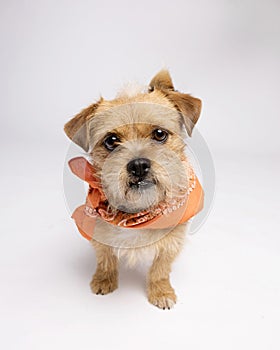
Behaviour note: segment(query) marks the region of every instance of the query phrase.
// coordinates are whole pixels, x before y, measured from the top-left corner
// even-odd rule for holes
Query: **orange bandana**
[[[78,157],[70,160],[69,164],[71,171],[81,179],[89,183],[89,187],[88,194],[84,205],[78,207],[74,212],[72,216],[76,224],[79,231],[86,239],[91,240],[94,234],[96,218],[100,218],[113,225],[131,229],[135,228],[140,229],[144,228],[153,229],[161,229],[175,226],[182,223],[186,222],[195,215],[202,209],[204,196],[202,188],[193,171],[189,177],[189,186],[187,191],[182,197],[174,199],[166,203],[161,203],[155,208],[149,211],[144,211],[136,213],[127,213],[119,210],[112,212],[108,207],[108,202],[102,188],[101,182],[95,175],[93,166],[83,157]]]

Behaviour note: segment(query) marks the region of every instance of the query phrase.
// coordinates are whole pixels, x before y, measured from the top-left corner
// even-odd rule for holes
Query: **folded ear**
[[[88,119],[94,115],[96,108],[97,110],[98,103],[94,103],[81,111],[81,112],[74,117],[68,122],[64,125],[64,130],[67,136],[75,143],[81,147],[87,152],[89,148],[88,132],[88,128],[87,123]]]
[[[186,128],[188,135],[191,136],[192,132],[193,129],[199,118],[201,111],[202,103],[200,99],[192,97],[191,95],[178,92],[174,91],[170,91],[165,94],[168,99],[172,102],[175,107],[180,113],[182,115],[184,124]]]
[[[193,97],[189,94],[180,93],[174,89],[173,83],[170,75],[167,70],[161,70],[151,81],[149,87],[149,93],[156,89],[161,91],[169,100],[180,113],[182,115],[184,124],[190,137],[194,126],[198,120],[200,115],[202,103],[200,99]]]

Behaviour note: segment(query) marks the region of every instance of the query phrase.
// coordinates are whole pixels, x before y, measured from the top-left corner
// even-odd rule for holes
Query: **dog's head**
[[[136,93],[132,95],[124,94],[111,101],[102,99],[83,110],[65,125],[65,133],[89,154],[96,171],[102,182],[102,186],[111,208],[119,209],[126,212],[138,212],[155,206],[162,201],[169,201],[187,188],[188,182],[188,163],[184,155],[184,144],[185,130],[190,135],[199,117],[201,108],[201,101],[189,95],[175,91],[171,78],[167,70],[163,70],[152,79],[147,92]]]

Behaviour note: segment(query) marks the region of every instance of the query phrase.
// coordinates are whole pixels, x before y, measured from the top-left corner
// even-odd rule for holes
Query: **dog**
[[[147,277],[147,295],[150,303],[162,309],[169,309],[173,307],[177,298],[169,279],[172,263],[183,247],[187,222],[190,216],[194,215],[201,209],[202,203],[201,191],[195,210],[184,221],[175,215],[185,206],[185,199],[195,187],[195,175],[185,153],[187,133],[190,137],[193,129],[199,118],[201,110],[201,100],[190,95],[175,90],[169,71],[163,70],[154,76],[146,90],[138,91],[131,90],[122,91],[114,100],[107,100],[103,98],[87,107],[65,124],[64,130],[68,137],[87,152],[90,162],[80,162],[74,173],[79,173],[81,166],[88,175],[80,177],[89,182],[89,198],[94,194],[90,202],[96,205],[84,206],[76,212],[76,222],[81,233],[90,240],[96,251],[97,267],[90,284],[93,293],[103,295],[114,291],[118,286],[118,268],[120,260],[124,260],[132,267],[138,262],[153,259]],[[89,238],[82,229],[87,223],[92,231]]]

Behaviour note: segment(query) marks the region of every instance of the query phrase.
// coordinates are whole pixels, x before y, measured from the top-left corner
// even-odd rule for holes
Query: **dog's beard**
[[[185,195],[186,186],[181,186],[181,187],[173,185],[170,183],[162,183],[155,178],[154,182],[150,182],[148,185],[132,186],[127,182],[123,183],[120,181],[111,184],[103,190],[107,194],[108,202],[112,210],[120,210],[124,212],[130,213],[134,213],[153,209],[157,207],[160,203],[164,202],[168,202],[174,198],[181,197],[183,192]]]
[[[155,179],[151,180],[143,180],[136,184],[129,181],[124,184],[118,184],[120,185],[120,193],[123,193],[123,200],[118,204],[118,209],[127,212],[131,212],[133,213],[143,211],[149,209],[151,209],[156,206],[160,201],[164,200],[165,194],[160,188],[157,184]],[[121,188],[123,186],[125,188]]]
[[[151,210],[156,207],[162,202],[167,202],[173,198],[181,196],[186,191],[188,184],[186,166],[178,156],[174,156],[174,152],[165,149],[159,153],[152,154],[150,151],[150,156],[152,163],[151,170],[148,176],[144,179],[138,182],[129,175],[126,169],[126,166],[132,155],[119,154],[122,152],[117,152],[113,155],[103,164],[101,177],[103,189],[108,200],[111,210],[119,210],[130,213],[134,213],[147,210]]]

